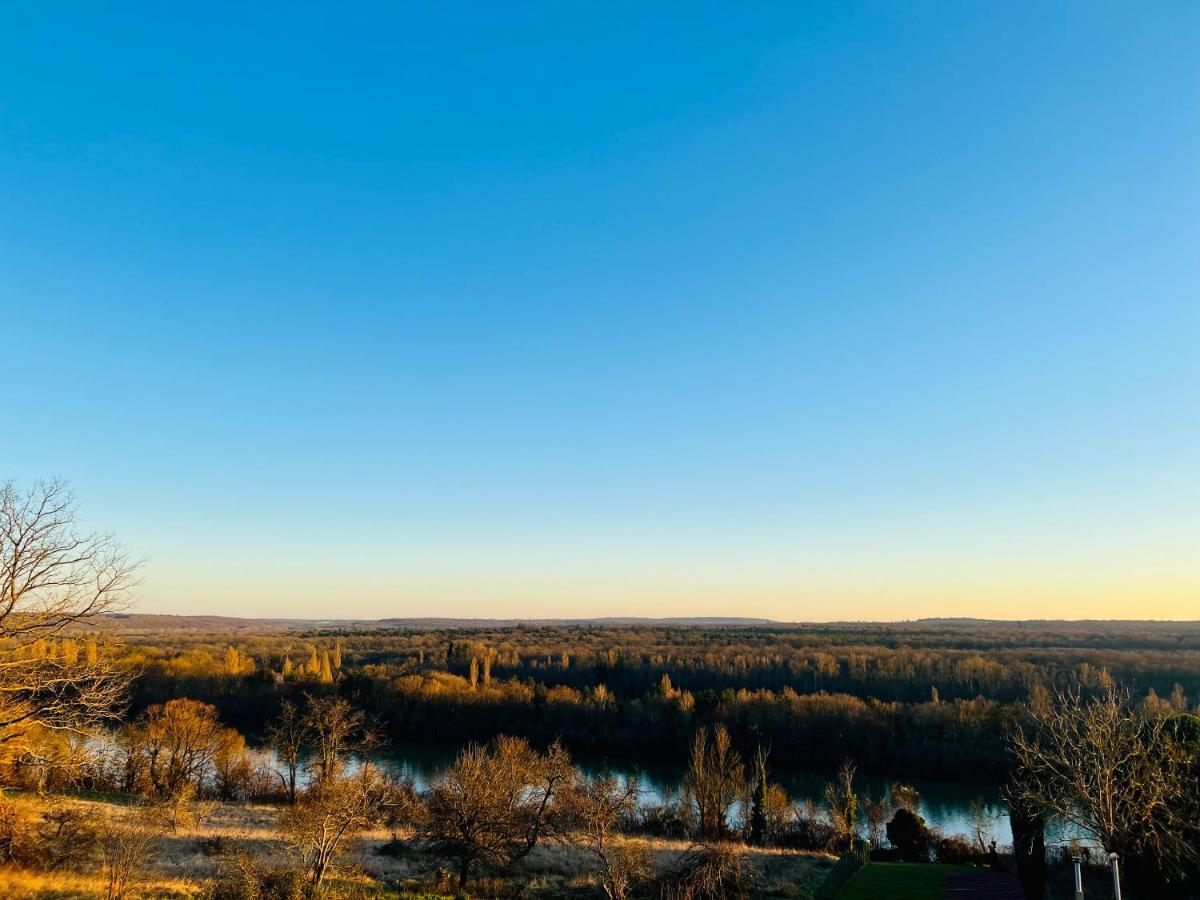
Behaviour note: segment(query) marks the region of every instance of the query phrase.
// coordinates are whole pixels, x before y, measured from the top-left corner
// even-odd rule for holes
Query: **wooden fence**
[[[870,844],[865,841],[856,841],[854,848],[851,852],[844,854],[813,891],[811,900],[834,900],[837,893],[841,888],[857,870],[870,861]]]

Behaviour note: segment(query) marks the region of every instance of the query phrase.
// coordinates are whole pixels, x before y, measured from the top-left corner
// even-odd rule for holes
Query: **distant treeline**
[[[956,623],[948,626],[762,627],[554,626],[463,629],[388,629],[223,635],[173,631],[139,634],[124,656],[139,672],[133,695],[134,709],[182,695],[214,703],[226,720],[251,733],[275,714],[283,697],[340,692],[367,710],[396,738],[464,741],[509,732],[543,743],[560,736],[575,752],[592,751],[637,758],[679,757],[698,725],[722,723],[745,748],[768,741],[780,765],[831,769],[850,756],[866,770],[917,776],[999,777],[1005,772],[1005,728],[1023,717],[1032,698],[1064,686],[1098,690],[1112,683],[1127,687],[1141,702],[1188,709],[1200,699],[1200,629],[1143,623],[1125,627],[1101,623],[1042,630],[1013,626]]]

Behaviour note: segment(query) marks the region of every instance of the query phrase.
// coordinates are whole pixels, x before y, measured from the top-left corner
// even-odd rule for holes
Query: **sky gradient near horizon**
[[[1189,3],[390,4],[22,5],[6,9],[0,35],[0,321],[6,364],[0,479],[69,478],[89,524],[116,532],[146,562],[138,608],[152,612],[330,617],[439,616],[748,615],[794,620],[920,617],[1200,618],[1200,4]]]

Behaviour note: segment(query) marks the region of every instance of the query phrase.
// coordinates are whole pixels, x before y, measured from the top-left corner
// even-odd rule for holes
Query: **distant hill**
[[[782,624],[769,619],[748,617],[613,617],[558,619],[503,619],[481,618],[403,617],[368,619],[249,618],[205,615],[179,615],[144,613],[115,613],[104,616],[103,620],[118,630],[131,633],[173,631],[212,632],[276,632],[322,628],[342,628],[350,630],[385,628],[453,629],[460,628],[489,628],[586,625],[635,626],[646,625],[737,627],[769,626]]]
[[[445,619],[423,618],[391,618],[378,620],[378,624],[397,625],[404,627],[508,627],[519,625],[544,625],[551,626],[596,625],[631,626],[641,625],[722,626],[765,626],[783,624],[770,619],[745,617],[596,617],[592,618],[530,619]]]
[[[207,615],[177,615],[146,613],[107,614],[103,619],[112,629],[128,635],[174,632],[244,634],[265,634],[320,630],[420,629],[425,630],[484,629],[588,626],[620,628],[652,627],[805,629],[814,631],[870,629],[898,633],[956,632],[961,630],[1022,632],[1028,630],[1066,634],[1078,631],[1106,633],[1115,629],[1126,632],[1171,630],[1174,634],[1191,636],[1200,633],[1200,621],[1171,622],[1132,620],[994,620],[971,618],[933,618],[888,622],[876,621],[807,623],[778,621],[764,618],[706,616],[684,617],[617,617],[516,619],[428,617],[393,617],[374,619],[245,618]]]

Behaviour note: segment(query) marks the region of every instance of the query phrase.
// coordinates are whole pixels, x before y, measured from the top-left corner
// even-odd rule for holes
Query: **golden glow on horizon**
[[[139,608],[156,612],[312,618],[453,617],[464,618],[580,618],[606,616],[749,616],[787,621],[898,620],[932,617],[1011,619],[1200,619],[1200,571],[1189,521],[1161,508],[1125,520],[1077,509],[1057,515],[963,517],[903,522],[848,522],[836,531],[763,527],[758,534],[728,529],[735,537],[694,528],[659,529],[623,536],[507,529],[444,529],[436,533],[380,534],[338,532],[343,542],[289,544],[287,532],[264,521],[256,543],[237,542],[199,559],[193,544],[179,543],[172,554],[157,554],[146,570]]]
[[[149,579],[141,593],[140,611],[263,617],[334,618],[433,617],[480,618],[579,618],[609,616],[749,616],[785,621],[896,620],[935,617],[1015,619],[1200,619],[1200,579],[1179,573],[1174,577],[1046,577],[1016,576],[937,582],[925,579],[895,580],[882,576],[764,582],[749,578],[664,578],[637,580],[628,576],[598,576],[578,581],[535,578],[492,580],[484,576],[432,577],[353,583],[314,574],[304,585],[234,578],[198,582]]]

